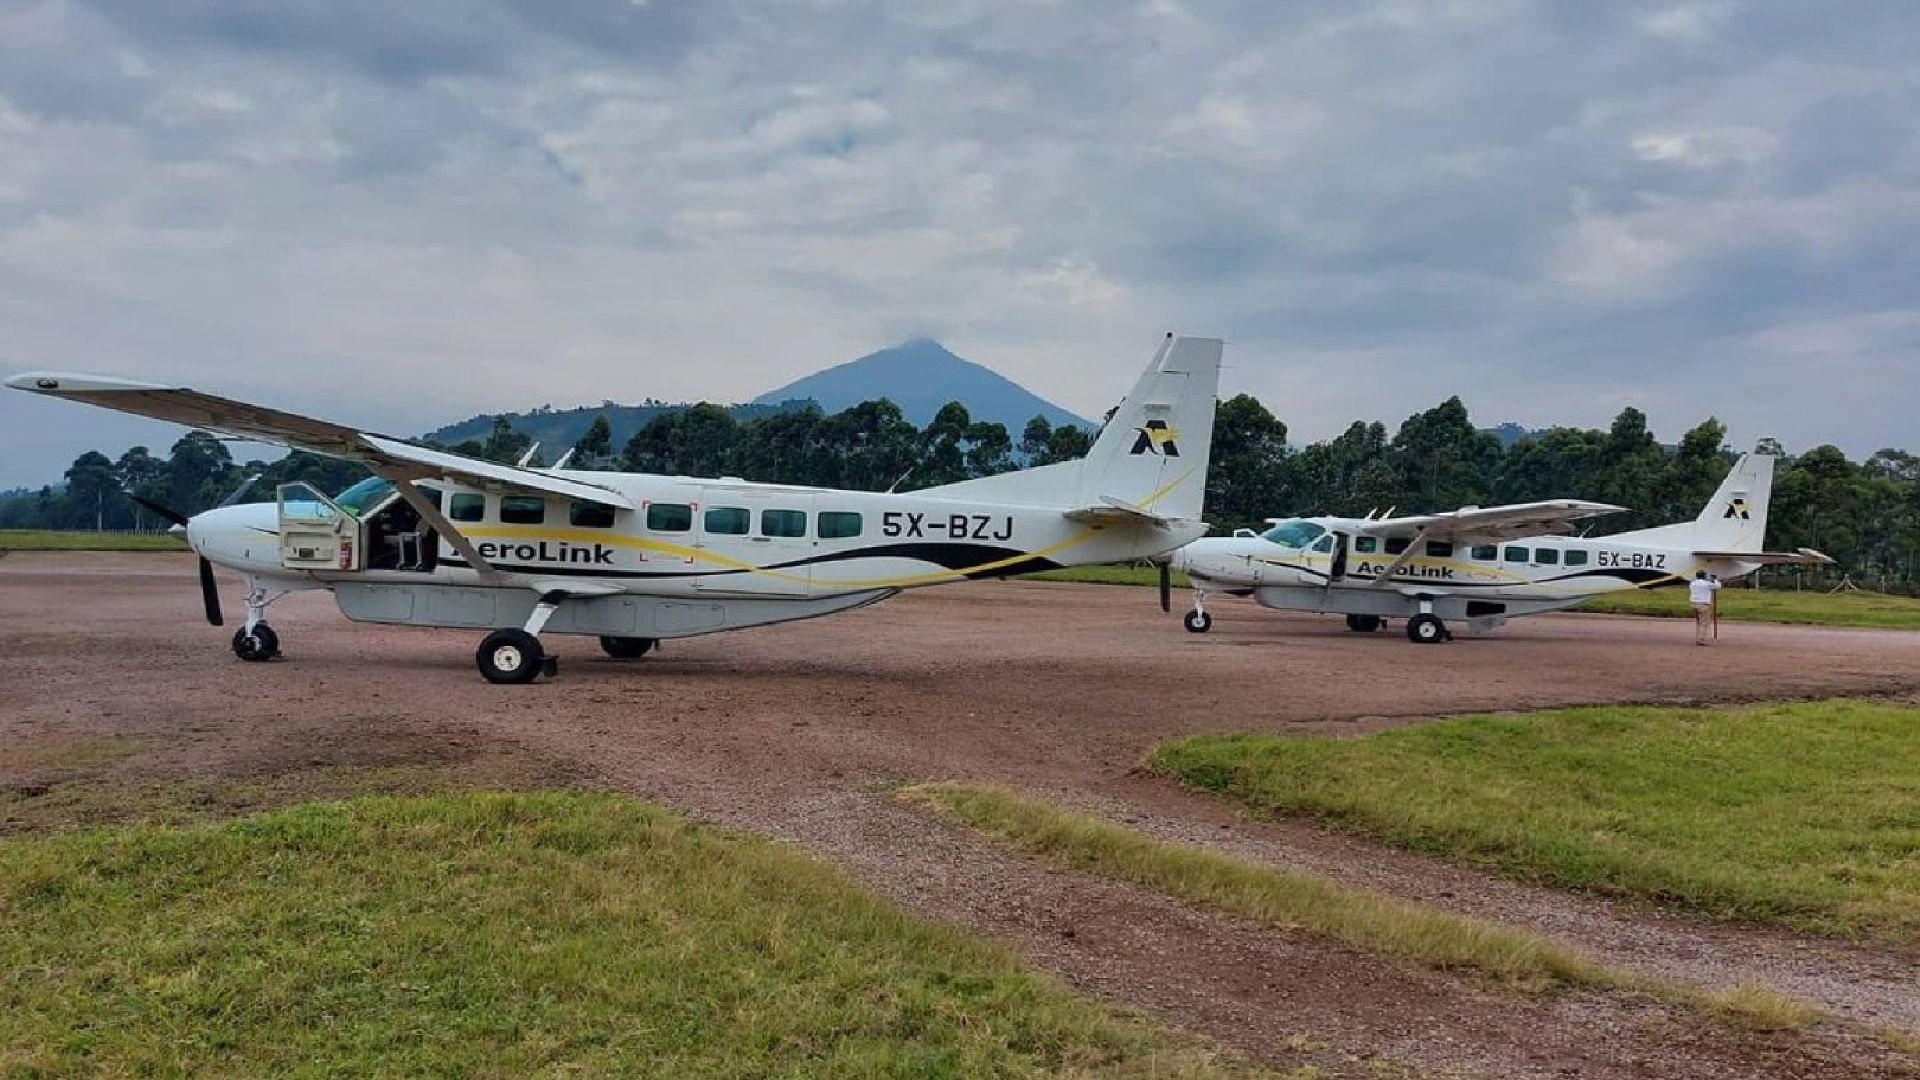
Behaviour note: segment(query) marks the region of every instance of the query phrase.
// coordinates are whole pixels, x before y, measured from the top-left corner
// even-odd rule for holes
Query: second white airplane
[[[1512,617],[1562,609],[1602,593],[1680,584],[1700,570],[1729,581],[1769,564],[1830,562],[1826,556],[1808,549],[1790,553],[1763,551],[1775,458],[1756,452],[1742,455],[1695,521],[1599,537],[1570,537],[1576,522],[1624,509],[1604,503],[1557,500],[1400,517],[1270,519],[1267,531],[1239,530],[1234,536],[1200,539],[1176,551],[1169,564],[1187,573],[1194,587],[1194,605],[1183,621],[1190,632],[1205,633],[1213,624],[1204,602],[1210,593],[1250,596],[1263,606],[1283,610],[1345,614],[1349,630],[1375,632],[1390,618],[1404,618],[1406,636],[1415,643],[1438,643],[1451,637],[1447,620],[1464,620],[1475,632],[1493,629]]]

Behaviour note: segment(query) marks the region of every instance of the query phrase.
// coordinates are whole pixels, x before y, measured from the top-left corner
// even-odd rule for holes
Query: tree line
[[[1380,422],[1356,421],[1335,438],[1302,447],[1289,445],[1287,427],[1255,398],[1244,394],[1219,402],[1206,506],[1217,532],[1258,525],[1267,517],[1380,512],[1416,513],[1560,497],[1591,499],[1628,507],[1629,512],[1598,519],[1594,533],[1614,532],[1691,519],[1698,514],[1736,456],[1718,419],[1704,419],[1671,447],[1658,443],[1639,409],[1625,407],[1606,430],[1556,427],[1507,441],[1474,426],[1457,396],[1408,418],[1392,433]],[[884,398],[828,414],[810,403],[741,421],[722,406],[703,403],[658,415],[616,449],[603,414],[568,451],[568,468],[708,476],[863,490],[912,490],[1083,456],[1093,433],[1035,416],[1015,440],[1000,423],[973,420],[962,403],[948,403],[922,428]],[[1836,558],[1832,569],[1775,571],[1775,579],[1823,587],[1844,580],[1889,591],[1920,592],[1920,457],[1888,447],[1857,463],[1829,444],[1792,456],[1770,440],[1765,448],[1784,457],[1776,474],[1768,537],[1773,549],[1816,548]],[[128,491],[188,514],[219,504],[248,476],[257,476],[257,493],[296,480],[333,492],[366,475],[358,465],[296,451],[275,462],[236,463],[223,440],[197,431],[178,440],[164,459],[137,445],[115,459],[95,450],[76,458],[62,485],[0,495],[0,529],[163,529],[165,524],[126,497]],[[500,416],[489,435],[443,448],[489,460],[545,464],[544,451]]]

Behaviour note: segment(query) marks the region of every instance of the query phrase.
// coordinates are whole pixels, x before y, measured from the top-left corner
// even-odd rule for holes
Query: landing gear
[[[1183,617],[1183,624],[1188,631],[1194,633],[1205,633],[1211,628],[1213,621],[1211,615],[1201,609],[1197,608]]]
[[[264,616],[265,609],[273,602],[286,595],[290,590],[284,589],[269,591],[257,578],[249,577],[246,601],[247,614],[243,627],[236,631],[231,640],[232,651],[241,660],[251,662],[264,662],[279,658],[281,654],[278,636],[266,622]]]
[[[240,660],[251,662],[264,662],[277,658],[279,654],[279,641],[277,635],[267,623],[259,622],[250,628],[244,627],[236,631],[231,640],[232,651]]]
[[[1385,622],[1382,618],[1374,615],[1348,614],[1346,618],[1346,626],[1350,631],[1360,633],[1370,633],[1378,631]]]
[[[476,662],[482,674],[488,681],[498,684],[522,684],[531,682],[540,675],[545,665],[544,650],[534,635],[518,628],[506,628],[495,631],[484,638],[476,654]]]
[[[601,647],[608,656],[617,659],[638,659],[657,647],[657,639],[640,637],[599,636],[599,642]]]
[[[523,627],[498,629],[485,637],[476,653],[476,663],[484,678],[496,684],[528,684],[543,674],[550,677],[558,673],[557,659],[546,655],[537,636],[559,605],[568,598],[567,592],[556,590],[542,595]]]
[[[1423,644],[1430,644],[1442,642],[1451,636],[1447,630],[1443,621],[1433,614],[1423,613],[1412,617],[1406,624],[1406,633],[1411,642]]]

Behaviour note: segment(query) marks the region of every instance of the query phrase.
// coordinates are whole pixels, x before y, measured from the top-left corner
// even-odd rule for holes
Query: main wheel
[[[1383,622],[1380,616],[1357,614],[1347,614],[1345,623],[1350,631],[1364,633],[1372,633],[1380,629]]]
[[[525,684],[537,678],[542,669],[544,651],[537,638],[517,628],[495,630],[484,638],[476,654],[476,662],[482,675],[489,681],[498,684]]]
[[[1204,633],[1211,629],[1213,621],[1211,615],[1203,611],[1191,611],[1183,617],[1183,624],[1188,631],[1194,633]]]
[[[657,639],[640,637],[600,636],[599,643],[605,653],[612,658],[621,659],[638,659],[657,647]]]
[[[1448,635],[1441,619],[1431,614],[1416,614],[1406,622],[1406,632],[1410,641],[1422,644],[1440,643]]]
[[[243,627],[235,632],[231,640],[231,647],[236,657],[249,662],[262,662],[270,660],[279,655],[279,641],[276,633],[263,621],[249,631]]]

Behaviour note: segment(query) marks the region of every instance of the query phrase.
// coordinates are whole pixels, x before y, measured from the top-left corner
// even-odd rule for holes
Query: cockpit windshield
[[[1278,524],[1262,534],[1262,538],[1283,547],[1293,549],[1305,549],[1328,530],[1323,526],[1309,521],[1291,520]]]
[[[393,483],[376,476],[369,476],[339,493],[333,500],[339,506],[357,518],[365,515],[367,511],[377,508],[394,492]]]

